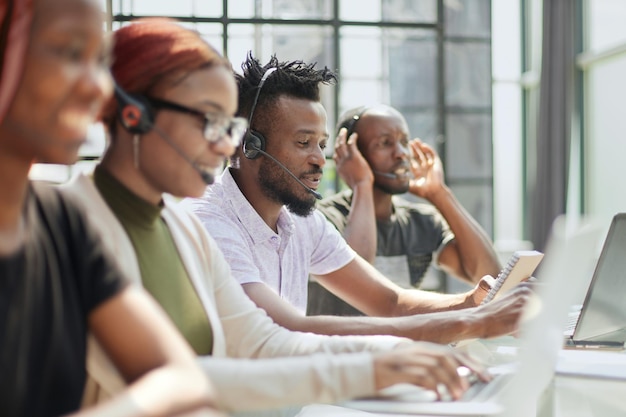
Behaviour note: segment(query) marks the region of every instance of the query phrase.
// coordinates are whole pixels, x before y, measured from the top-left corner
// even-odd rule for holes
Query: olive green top
[[[198,355],[209,355],[212,350],[212,332],[208,318],[196,291],[182,262],[180,255],[167,225],[160,215],[163,207],[162,203],[156,206],[140,198],[101,168],[97,167],[94,172],[94,182],[103,198],[121,223],[133,244],[141,273],[143,286],[151,294],[167,313],[178,329]]]

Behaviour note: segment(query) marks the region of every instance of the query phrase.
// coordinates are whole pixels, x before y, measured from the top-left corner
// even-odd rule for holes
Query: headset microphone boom
[[[323,198],[321,194],[309,187],[305,184],[292,172],[283,164],[271,155],[263,150],[259,148],[255,148],[253,144],[248,144],[249,148],[253,150],[262,154],[270,159],[278,165],[282,169],[287,173],[299,184],[303,187],[317,199],[320,200]]]

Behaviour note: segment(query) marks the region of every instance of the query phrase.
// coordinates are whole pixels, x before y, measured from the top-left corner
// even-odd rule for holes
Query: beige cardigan
[[[373,356],[369,352],[387,350],[400,343],[409,340],[390,336],[325,336],[290,331],[277,325],[247,297],[240,285],[230,275],[229,267],[215,243],[195,216],[181,208],[171,196],[164,196],[165,204],[162,215],[169,228],[191,280],[201,300],[212,327],[214,344],[212,356],[199,357],[200,364],[214,384],[222,407],[228,411],[243,411],[269,409],[313,403],[333,403],[353,397],[374,394]],[[61,187],[85,206],[95,226],[101,233],[105,244],[134,283],[141,285],[140,273],[133,247],[123,228],[99,194],[90,178],[81,175]],[[109,396],[123,389],[125,383],[94,339],[90,338],[87,365],[91,389],[95,386]]]

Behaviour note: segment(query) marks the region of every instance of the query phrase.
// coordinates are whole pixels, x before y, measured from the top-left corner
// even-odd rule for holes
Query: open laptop
[[[369,412],[385,414],[466,416],[522,416],[535,415],[538,401],[554,374],[555,365],[563,342],[563,333],[569,309],[587,282],[585,273],[594,262],[594,253],[601,230],[593,224],[571,224],[562,216],[554,222],[543,262],[536,275],[543,284],[536,291],[537,296],[528,303],[521,331],[521,341],[514,366],[496,376],[491,382],[482,385],[473,398],[447,402],[437,401],[434,392],[411,386],[394,386],[387,389],[388,396],[361,399],[345,402],[343,406]]]
[[[564,333],[566,346],[578,347],[609,348],[623,348],[626,341],[626,306],[623,301],[626,293],[626,213],[618,213],[613,218],[584,300],[582,305],[570,314],[570,319]]]

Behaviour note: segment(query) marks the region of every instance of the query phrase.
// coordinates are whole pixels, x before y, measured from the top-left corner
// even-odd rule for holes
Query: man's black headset
[[[242,148],[244,155],[247,159],[257,159],[261,153],[260,151],[265,151],[266,145],[266,139],[261,133],[252,129],[252,123],[255,110],[263,85],[270,75],[278,69],[274,67],[267,70],[263,75],[259,83],[254,100],[252,104],[248,120],[248,129],[242,142]]]
[[[363,115],[370,107],[364,106],[359,110],[359,112],[354,115],[350,118],[342,123],[339,127],[338,132],[342,128],[347,128],[346,139],[349,138],[352,133],[354,133],[357,123]]]
[[[342,128],[347,128],[346,139],[355,131],[356,125],[362,117],[364,113],[371,108],[367,106],[363,106],[357,113],[350,118],[345,121],[340,125],[338,131]],[[375,170],[371,171],[376,175],[392,179],[400,178],[401,177],[394,173],[383,172]]]

